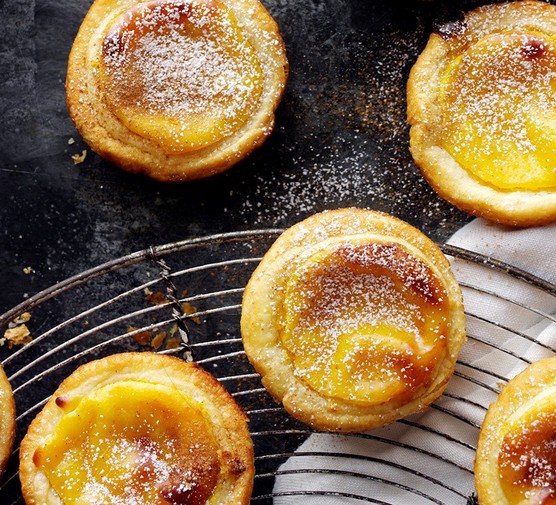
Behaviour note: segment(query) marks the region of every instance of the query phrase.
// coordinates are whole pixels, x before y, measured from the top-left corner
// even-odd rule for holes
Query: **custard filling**
[[[521,33],[496,33],[485,36],[472,45],[449,65],[444,78],[442,147],[472,176],[493,187],[504,190],[523,190],[538,191],[556,188],[556,53],[554,40],[543,34],[533,32]]]
[[[56,403],[65,413],[45,443],[36,450],[33,459],[36,466],[44,472],[51,486],[64,505],[82,505],[86,504],[105,505],[204,505],[215,490],[220,469],[217,443],[203,412],[175,388],[146,382],[127,380],[104,386],[84,397],[69,401],[59,397]]]
[[[284,325],[280,339],[292,360],[295,374],[320,394],[362,405],[376,405],[401,396],[429,383],[436,364],[446,351],[446,339],[449,323],[446,316],[449,310],[448,299],[444,286],[424,262],[400,243],[390,242],[369,243],[364,240],[345,242],[339,240],[316,252],[300,262],[287,282],[284,299]]]
[[[552,505],[556,504],[556,403],[553,397],[554,389],[548,395],[544,394],[525,408],[524,412],[512,419],[508,427],[504,432],[498,458],[499,479],[505,496],[510,504],[533,504]]]
[[[104,37],[100,65],[100,82],[108,107],[128,129],[155,142],[168,154],[185,154],[213,145],[236,132],[253,115],[263,90],[263,75],[254,47],[243,35],[242,30],[230,9],[221,0],[156,0],[138,5],[116,19]]]

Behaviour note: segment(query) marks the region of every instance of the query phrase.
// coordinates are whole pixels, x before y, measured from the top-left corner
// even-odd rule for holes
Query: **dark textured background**
[[[226,173],[204,181],[167,186],[139,176],[124,173],[89,150],[85,163],[75,166],[70,156],[88,148],[77,134],[66,111],[64,85],[67,55],[90,0],[0,0],[0,227],[0,314],[40,290],[86,269],[149,246],[217,232],[272,227],[286,227],[319,210],[351,205],[384,210],[409,221],[436,240],[444,240],[470,218],[437,198],[420,175],[408,152],[408,130],[405,120],[405,83],[410,69],[435,24],[457,19],[462,11],[486,2],[461,1],[269,0],[265,3],[280,25],[286,43],[291,70],[289,83],[277,116],[275,131],[263,147]],[[23,273],[30,266],[33,273]]]

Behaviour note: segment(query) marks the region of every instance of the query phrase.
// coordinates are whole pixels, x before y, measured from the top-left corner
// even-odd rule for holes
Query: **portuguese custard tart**
[[[264,256],[248,282],[242,304],[241,332],[246,353],[270,393],[292,416],[316,429],[326,431],[362,431],[377,427],[424,409],[440,396],[452,374],[459,350],[465,339],[464,319],[461,292],[445,256],[431,240],[409,224],[383,213],[359,209],[340,209],[315,215],[295,225],[283,233]]]
[[[480,505],[550,505],[556,503],[556,358],[549,358],[530,365],[506,385],[497,399],[489,408],[481,429],[475,463],[475,481]]]
[[[194,364],[172,357],[145,352],[116,354],[81,366],[62,383],[30,426],[20,446],[20,475],[23,495],[27,505],[198,505],[249,504],[254,477],[253,448],[244,413],[214,377]]]
[[[464,211],[497,222],[513,226],[541,225],[556,220],[556,7],[544,2],[527,0],[484,6],[468,13],[462,21],[446,25],[431,35],[428,44],[412,68],[407,86],[408,120],[410,124],[410,149],[416,163],[428,181],[439,195]]]
[[[16,421],[16,411],[15,402],[11,386],[1,365],[0,366],[0,476],[4,473],[6,466],[11,455],[15,435]]]
[[[258,0],[96,0],[85,17],[74,42],[69,59],[66,86],[69,112],[79,132],[94,151],[126,170],[143,173],[161,181],[184,181],[209,176],[223,171],[242,159],[266,139],[274,127],[274,114],[284,91],[288,69],[284,45],[276,23]]]

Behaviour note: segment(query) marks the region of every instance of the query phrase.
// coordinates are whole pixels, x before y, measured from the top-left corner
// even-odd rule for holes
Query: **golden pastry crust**
[[[128,171],[141,172],[161,181],[183,181],[205,177],[222,172],[245,157],[269,136],[274,126],[274,112],[281,99],[287,78],[288,68],[284,45],[277,25],[259,0],[95,0],[84,20],[74,42],[69,58],[66,85],[69,113],[79,132],[95,152]]]
[[[16,426],[16,411],[15,402],[11,386],[5,373],[0,364],[0,476],[4,473],[7,464],[12,452]]]
[[[528,366],[524,371],[508,382],[497,399],[489,408],[481,429],[475,461],[475,480],[479,503],[483,505],[507,505],[552,503],[556,497],[556,464],[554,456],[554,440],[556,436],[556,358],[548,358]]]
[[[459,350],[465,339],[465,326],[461,294],[446,258],[433,242],[409,224],[383,213],[359,209],[340,209],[315,215],[292,227],[282,234],[265,255],[246,287],[242,304],[241,333],[246,353],[271,395],[293,416],[316,429],[328,431],[362,431],[383,425],[426,408],[440,396],[452,374]]]
[[[447,25],[432,35],[411,71],[407,86],[408,118],[410,125],[410,149],[416,163],[429,183],[440,196],[464,211],[497,222],[514,226],[540,225],[556,220],[556,114],[556,7],[545,2],[525,0],[484,6],[468,13],[462,22]]]
[[[173,357],[144,352],[116,354],[81,366],[62,383],[30,426],[20,446],[20,479],[26,505],[59,505],[63,503],[157,504],[248,504],[251,496],[254,475],[253,448],[245,415],[216,379],[196,365]]]

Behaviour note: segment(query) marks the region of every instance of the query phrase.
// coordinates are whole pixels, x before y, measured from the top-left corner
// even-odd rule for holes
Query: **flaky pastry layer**
[[[148,352],[115,354],[83,365],[65,379],[29,427],[20,447],[20,477],[24,499],[28,505],[59,505],[65,503],[54,489],[56,485],[71,496],[74,490],[65,483],[75,480],[81,488],[81,503],[104,503],[102,486],[115,486],[110,473],[118,474],[122,469],[110,467],[110,457],[121,467],[130,465],[129,489],[107,492],[118,503],[144,503],[140,496],[151,496],[153,503],[214,504],[249,504],[254,478],[253,446],[247,426],[247,418],[233,399],[213,376],[196,365],[177,358]],[[86,440],[96,440],[100,447],[74,447],[72,440],[80,440],[82,431]],[[101,398],[113,398],[112,405],[99,404],[102,411],[90,413],[90,407]],[[84,450],[88,459],[80,464],[66,455]],[[119,410],[121,415],[104,427],[103,420]],[[206,494],[207,485],[211,497],[199,503],[199,489]],[[193,424],[204,427],[205,433],[190,433]],[[135,401],[138,412],[120,409]],[[89,416],[93,420],[76,427],[74,423]],[[126,423],[121,432],[113,433],[115,426],[122,422]],[[83,485],[83,472],[94,477]],[[105,446],[111,442],[123,448],[114,450]],[[49,474],[58,479],[55,485],[49,479]],[[163,399],[175,394],[175,401]],[[141,407],[145,402],[156,409]],[[77,418],[68,423],[69,415]],[[99,455],[96,450],[105,452],[105,456]],[[149,440],[150,432],[157,437]],[[65,447],[62,455],[58,447]],[[55,466],[53,458],[60,460]],[[137,403],[136,394],[142,399]]]
[[[177,182],[202,178],[222,172],[245,157],[269,136],[274,126],[274,114],[283,94],[288,72],[288,66],[284,45],[277,24],[258,0],[96,0],[88,12],[75,39],[69,58],[66,85],[68,110],[79,132],[95,152],[126,170],[143,173],[160,181]],[[204,19],[198,19],[192,29],[186,18],[191,8],[193,12],[205,10],[222,13],[235,27],[230,37],[224,37],[216,31],[211,40],[193,40],[189,51],[199,51],[198,55],[185,54],[168,61],[171,55],[164,56],[172,44],[179,50],[179,37],[185,37],[170,23],[177,23],[196,37],[209,30]],[[176,102],[190,117],[185,133],[190,136],[193,128],[199,127],[199,143],[193,150],[184,143],[181,147],[179,138],[157,142],[158,124],[180,126],[179,114],[176,115]],[[135,68],[141,77],[121,75],[108,81],[102,63],[107,61],[112,72],[118,65],[118,58],[111,58],[111,52],[123,49],[139,61]],[[253,75],[246,75],[244,84],[233,61],[227,62],[225,53],[237,51],[244,52],[243,65],[255,60],[257,68]],[[113,102],[134,89],[133,84],[142,84],[151,94],[133,103],[133,95],[125,106]],[[228,92],[228,100],[239,102],[226,110],[212,109],[218,99],[210,99],[210,93],[222,94]],[[129,16],[138,9],[150,10],[156,14],[144,22],[129,22]],[[208,42],[216,46],[236,37],[236,31],[241,39],[238,43],[241,47],[208,48]],[[204,127],[203,109],[211,109],[219,121],[216,125],[210,122]],[[201,68],[207,60],[222,66],[223,75],[216,75],[220,71]],[[180,73],[196,75],[193,89],[188,89],[187,77],[180,84]],[[164,30],[157,28],[149,32],[152,18],[164,29],[167,40],[155,40]],[[126,23],[128,32],[112,40],[114,28]],[[166,12],[186,19],[161,21],[159,12]],[[201,75],[211,74],[213,90],[205,89]],[[157,100],[155,113],[145,110],[144,101]],[[253,80],[261,78],[256,84],[258,92],[248,92]],[[234,89],[226,91],[231,78],[235,79]],[[148,53],[151,60],[143,64],[141,58]],[[174,104],[167,103],[168,110],[162,110],[165,99]],[[136,24],[145,32],[138,37]],[[184,58],[192,59],[181,69]],[[241,113],[237,118],[233,115],[238,107]],[[169,87],[174,87],[176,92],[168,93]],[[150,82],[151,77],[160,81]]]
[[[551,503],[556,495],[554,447],[556,408],[556,358],[548,358],[532,364],[505,385],[497,399],[489,408],[481,428],[475,461],[475,482],[480,505],[514,505],[528,503]]]
[[[16,413],[15,402],[11,386],[5,373],[0,364],[0,477],[4,472],[11,454],[15,435],[16,423]]]
[[[409,224],[383,213],[358,209],[340,209],[315,215],[295,225],[282,234],[268,251],[251,277],[244,293],[241,322],[241,334],[248,358],[262,377],[263,384],[291,415],[316,429],[328,431],[362,431],[380,426],[425,409],[442,393],[452,373],[459,350],[465,339],[464,319],[461,292],[446,258],[433,242]],[[421,359],[428,364],[420,368],[418,363]]]
[[[427,45],[412,68],[407,86],[408,118],[410,125],[410,150],[416,163],[429,183],[440,196],[468,213],[510,226],[528,226],[544,224],[556,220],[556,187],[554,183],[555,159],[550,142],[554,142],[554,129],[556,25],[556,7],[541,1],[527,0],[484,6],[468,13],[462,21],[447,25],[431,35]]]

